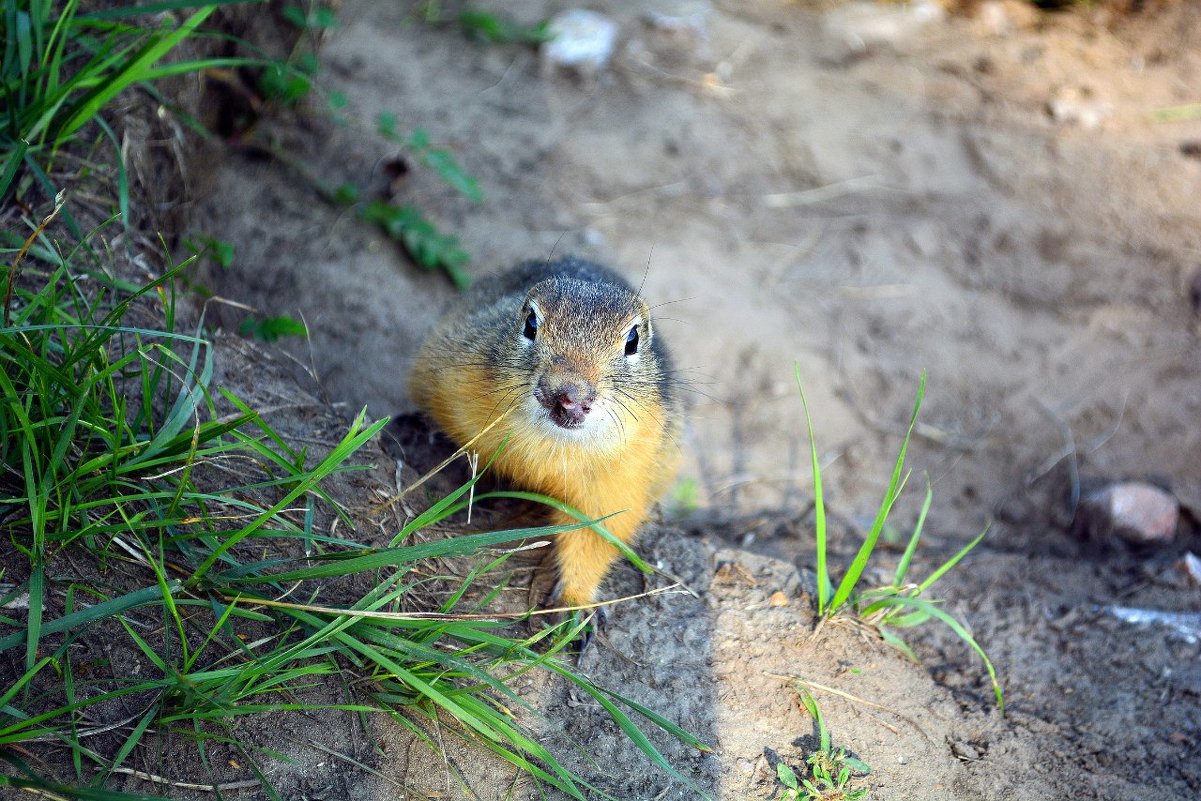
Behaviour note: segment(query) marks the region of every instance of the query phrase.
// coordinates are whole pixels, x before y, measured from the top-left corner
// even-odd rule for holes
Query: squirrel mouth
[[[559,408],[549,411],[548,418],[559,427],[570,430],[582,427],[586,421],[587,411],[579,410],[568,410]]]

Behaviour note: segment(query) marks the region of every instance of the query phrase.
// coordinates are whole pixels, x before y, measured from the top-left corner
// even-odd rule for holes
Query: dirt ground
[[[450,147],[487,196],[474,205],[418,170],[397,191],[463,238],[478,273],[561,252],[597,257],[639,281],[693,390],[682,483],[668,520],[643,538],[641,552],[696,593],[663,594],[618,607],[603,643],[583,658],[586,672],[666,714],[716,746],[711,756],[661,742],[676,767],[719,799],[779,798],[775,762],[798,766],[814,744],[814,723],[796,701],[795,676],[847,694],[815,691],[836,742],[871,765],[870,799],[1179,799],[1201,797],[1201,647],[1195,634],[1117,621],[1106,605],[1198,613],[1201,592],[1172,567],[1184,550],[1201,551],[1194,523],[1201,508],[1201,379],[1190,287],[1201,261],[1201,119],[1165,120],[1155,110],[1201,102],[1201,5],[1170,2],[1123,14],[1096,7],[1049,15],[1007,0],[940,15],[901,6],[817,6],[784,2],[589,2],[620,24],[619,50],[611,67],[583,78],[546,69],[534,48],[469,44],[456,30],[426,26],[408,5],[347,0],[322,51],[325,88],[344,94],[353,124],[290,120],[263,131],[326,180],[380,190],[394,147],[373,132],[380,111]],[[381,416],[408,410],[407,363],[453,290],[442,276],[415,271],[392,244],[324,202],[286,165],[233,150],[198,171],[193,227],[235,244],[235,267],[206,276],[219,295],[308,322],[312,341],[288,345],[319,374],[325,398]],[[880,500],[922,370],[930,385],[909,462],[915,473],[896,519],[912,522],[927,474],[935,497],[915,573],[922,576],[991,522],[985,542],[934,588],[994,659],[1008,703],[999,714],[980,661],[953,634],[930,627],[915,639],[920,665],[846,622],[813,633],[811,479],[793,365],[799,365],[816,426],[839,565],[847,563]],[[697,797],[640,758],[598,708],[551,682],[531,679],[526,691],[555,725],[546,735],[596,785],[624,801]],[[1086,480],[1148,477],[1171,488],[1187,512],[1175,544],[1135,553],[1073,537],[1069,496],[1075,474]],[[372,765],[387,778],[448,798],[465,793],[442,762],[385,729]],[[460,754],[471,798],[537,797],[497,766]],[[605,588],[613,596],[671,583],[623,568]],[[529,23],[555,12],[560,3],[484,3]],[[365,775],[355,779],[355,798],[396,798],[395,784]]]

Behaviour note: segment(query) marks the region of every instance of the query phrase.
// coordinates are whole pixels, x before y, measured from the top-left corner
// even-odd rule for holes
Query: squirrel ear
[[[647,305],[645,301],[639,298],[641,319],[644,326],[645,336],[646,341],[648,344],[653,335],[653,328],[649,306]]]

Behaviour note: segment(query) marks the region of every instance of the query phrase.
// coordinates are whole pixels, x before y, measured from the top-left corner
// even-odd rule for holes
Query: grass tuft
[[[536,715],[510,685],[517,676],[537,668],[579,686],[659,768],[682,780],[644,731],[649,726],[702,750],[704,744],[661,715],[578,674],[561,657],[585,621],[575,619],[530,636],[515,634],[505,618],[482,615],[472,583],[504,565],[508,554],[483,556],[495,545],[554,535],[601,521],[451,537],[422,536],[465,508],[478,476],[402,527],[385,547],[373,548],[335,530],[353,525],[353,517],[323,487],[335,474],[367,467],[356,462],[387,420],[369,422],[361,412],[326,453],[294,449],[249,404],[213,382],[215,355],[202,330],[178,332],[174,285],[186,262],[127,296],[112,290],[89,296],[66,256],[57,267],[4,273],[2,290],[13,292],[13,319],[0,330],[0,536],[12,546],[3,556],[11,598],[27,598],[27,604],[0,612],[0,653],[12,652],[0,704],[0,753],[41,753],[50,742],[72,767],[70,777],[39,762],[0,767],[0,785],[78,798],[132,798],[103,789],[110,778],[144,764],[162,743],[193,743],[197,762],[210,765],[216,749],[245,766],[249,781],[266,782],[268,752],[239,737],[239,719],[285,712],[385,713],[418,733],[456,721],[457,733],[573,799],[602,793],[568,769],[522,723]],[[449,590],[433,615],[404,612],[427,583],[429,559],[483,557],[487,562]],[[103,655],[120,654],[125,670]]]
[[[999,710],[1004,711],[1003,694],[993,665],[983,649],[965,626],[942,608],[939,601],[920,596],[936,581],[957,564],[980,543],[987,532],[987,528],[922,581],[916,584],[907,581],[909,566],[918,546],[921,534],[932,499],[932,491],[928,483],[920,514],[894,573],[894,583],[883,587],[865,589],[860,586],[860,581],[896,501],[909,478],[904,465],[908,447],[925,394],[926,377],[923,371],[907,428],[892,469],[890,480],[871,527],[835,591],[828,569],[826,518],[819,461],[813,427],[798,366],[796,377],[807,429],[814,480],[817,590],[819,617],[828,618],[843,612],[854,614],[875,626],[883,639],[916,660],[914,652],[893,629],[914,627],[933,619],[943,623],[981,657],[990,680]]]
[[[0,124],[0,199],[7,199],[11,190],[18,198],[34,183],[53,190],[46,173],[56,154],[86,128],[115,98],[130,87],[150,84],[163,78],[246,63],[238,58],[204,58],[167,61],[169,54],[188,38],[196,36],[200,27],[220,3],[172,2],[152,7],[124,6],[93,12],[82,11],[80,0],[57,3],[40,0],[18,0],[5,4],[0,26],[3,48],[0,72],[6,109]],[[153,10],[160,14],[156,24],[148,26],[123,21],[125,17],[144,15]],[[122,179],[119,207],[129,209],[128,186]]]

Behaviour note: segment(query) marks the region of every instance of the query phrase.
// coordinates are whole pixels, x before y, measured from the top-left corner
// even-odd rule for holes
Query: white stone
[[[544,44],[541,51],[543,60],[548,66],[573,69],[587,75],[593,75],[607,67],[615,51],[618,37],[618,25],[611,19],[597,12],[584,9],[570,9],[559,13],[550,20],[549,29],[552,39]]]

